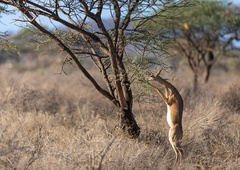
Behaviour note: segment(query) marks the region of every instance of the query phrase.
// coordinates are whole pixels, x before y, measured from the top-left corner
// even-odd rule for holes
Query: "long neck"
[[[180,119],[179,123],[181,128],[182,128],[182,119],[183,105],[184,105],[183,100],[181,96],[178,91],[173,85],[162,78],[158,76],[156,76],[155,75],[154,80],[159,82],[160,84],[164,85],[172,91],[172,92],[176,97],[178,101],[179,108],[178,112],[179,110],[179,121]]]
[[[172,93],[176,95],[176,97],[180,98],[178,99],[182,101],[182,98],[177,89],[170,83],[164,79],[158,76],[157,76],[153,78],[155,79],[154,80],[158,81],[160,84],[164,85],[172,91]]]

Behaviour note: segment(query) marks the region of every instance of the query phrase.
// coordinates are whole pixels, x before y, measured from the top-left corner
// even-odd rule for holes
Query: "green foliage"
[[[20,54],[32,54],[37,52],[38,54],[41,50],[41,54],[47,51],[49,51],[49,38],[46,37],[41,34],[40,33],[37,29],[31,27],[27,27],[22,29],[21,29],[17,34],[11,35],[4,34],[0,35],[0,46],[1,44],[0,50],[1,54],[0,59],[0,63],[3,63],[9,60],[18,61],[20,61]],[[51,48],[51,51],[56,50],[53,48]]]
[[[225,7],[220,4],[222,3],[215,1],[202,1],[195,7],[188,11],[188,10],[183,13],[184,18],[188,18],[184,21],[187,22],[190,26],[200,27],[198,28],[205,29],[211,31],[218,31],[221,26],[224,26],[221,24],[224,24],[223,20],[225,9]]]
[[[0,55],[1,53],[0,58],[0,63],[2,63],[8,60],[8,59],[13,60],[18,60],[17,54],[15,48],[15,46],[9,39],[10,36],[5,32],[0,31]],[[13,14],[13,12],[12,12],[8,10],[7,11],[7,6],[1,4],[0,7],[0,19],[2,16],[2,14]]]
[[[186,58],[190,67],[194,74],[193,84],[194,88],[194,91],[196,91],[198,82],[199,72],[205,72],[204,82],[208,82],[210,73],[212,66],[220,55],[221,53],[225,53],[226,51],[234,46],[233,40],[240,40],[239,36],[240,32],[239,25],[240,27],[240,11],[239,7],[232,7],[231,4],[225,5],[222,1],[210,0],[211,1],[203,0],[196,1],[194,0],[190,0],[189,3],[190,5],[184,8],[179,8],[177,11],[175,8],[171,8],[165,9],[165,13],[164,17],[158,17],[157,19],[145,24],[145,27],[149,29],[150,32],[157,33],[163,29],[167,32],[166,36],[174,38],[176,41],[172,45],[172,51],[168,51]]]
[[[219,34],[221,36],[225,34],[229,33],[238,25],[236,24],[240,22],[240,15],[239,11],[234,10],[231,8],[227,6],[225,6],[223,2],[214,0],[212,1],[207,1],[203,0],[198,2],[195,7],[191,8],[191,10],[187,10],[182,14],[185,19],[181,22],[179,24],[180,28],[182,27],[184,23],[188,23],[189,27],[194,29],[198,32],[203,32],[207,34],[212,34],[217,35]]]
[[[10,50],[0,49],[0,54],[1,52],[0,59],[0,64],[5,62],[9,60],[18,61],[19,59],[19,57],[17,53],[15,53],[17,52],[12,50],[8,51]]]
[[[33,51],[37,49],[39,44],[41,44],[41,40],[44,39],[42,35],[40,35],[40,32],[36,29],[32,27],[28,27],[21,29],[17,34],[12,37],[12,38],[17,45],[20,50],[23,49],[28,49]]]
[[[16,46],[10,39],[9,40],[10,36],[4,33],[0,34],[0,54],[1,52],[0,59],[0,63],[3,63],[7,61],[8,60],[13,60],[17,61],[19,60],[16,48]]]
[[[197,1],[193,0],[195,1],[190,1],[189,5],[182,8],[174,9],[176,8],[170,8],[166,10],[162,17],[157,18],[157,19],[150,22],[146,23],[146,27],[153,31],[159,31],[162,27],[166,30],[171,31],[173,35],[181,36],[185,30],[184,29],[184,24],[187,24],[188,27],[196,31],[199,37],[199,33],[210,34],[214,35],[219,34],[222,36],[225,34],[229,33],[233,30],[239,26],[240,20],[240,13],[238,8],[231,8],[225,5],[223,2],[214,0],[209,1],[203,0]]]
[[[179,2],[179,4],[175,4],[175,3],[170,1],[163,6],[163,8],[160,13],[162,13],[156,18],[152,18],[154,19],[150,20],[143,25],[143,28],[149,29],[149,31],[156,33],[163,33],[164,30],[165,32],[165,34],[172,30],[173,28],[178,27],[179,23],[178,21],[183,21],[183,15],[184,11],[188,11],[190,9],[194,6],[196,2],[194,0],[193,2],[188,0],[189,1]]]

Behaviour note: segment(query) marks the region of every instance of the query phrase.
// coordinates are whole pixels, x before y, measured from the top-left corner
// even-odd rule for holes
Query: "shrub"
[[[228,108],[232,110],[234,112],[240,113],[240,84],[238,83],[231,85],[228,91],[222,96],[222,100],[223,106]]]

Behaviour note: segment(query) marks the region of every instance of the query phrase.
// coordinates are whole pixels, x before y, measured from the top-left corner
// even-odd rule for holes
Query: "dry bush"
[[[133,110],[141,130],[141,134],[138,140],[132,140],[119,133],[116,128],[119,120],[114,106],[97,94],[94,90],[81,76],[78,80],[78,75],[74,72],[67,76],[51,75],[47,69],[46,73],[38,70],[26,73],[16,73],[9,71],[1,71],[0,84],[1,88],[0,93],[0,169],[114,169],[118,170],[135,169],[144,169],[148,170],[169,169],[173,168],[173,163],[176,158],[168,140],[169,127],[166,121],[166,106],[157,94],[151,90],[147,93],[134,93],[136,98]],[[210,88],[200,89],[200,93],[193,95],[188,84],[179,80],[177,86],[183,96],[185,104],[183,119],[184,134],[182,144],[184,151],[184,157],[180,165],[174,169],[190,170],[195,169],[224,169],[231,170],[240,168],[240,132],[239,128],[240,114],[224,106],[220,92],[215,90],[216,95],[212,95]],[[212,81],[211,87],[220,86]],[[136,86],[133,90],[139,92],[140,87]]]
[[[231,85],[229,89],[226,93],[222,95],[222,103],[225,105],[223,106],[228,108],[234,112],[238,112],[240,115],[240,84],[238,83]]]
[[[28,111],[33,111],[35,110],[36,112],[41,111],[50,113],[54,114],[59,113],[72,113],[76,108],[72,100],[66,100],[65,96],[63,96],[59,94],[57,89],[51,89],[43,91],[33,90],[35,89],[30,89],[27,87],[20,88],[16,87],[12,87],[11,91],[11,95],[6,96],[2,102],[1,104],[3,109],[9,109],[9,110],[13,109],[17,111],[27,112]]]

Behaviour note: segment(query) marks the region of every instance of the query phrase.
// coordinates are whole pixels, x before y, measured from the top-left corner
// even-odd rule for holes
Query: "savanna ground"
[[[141,134],[138,140],[132,140],[118,133],[116,127],[119,120],[114,106],[107,100],[102,98],[79,71],[67,68],[69,74],[58,74],[62,68],[56,64],[45,67],[37,67],[29,68],[22,63],[14,65],[5,64],[0,67],[0,169],[98,169],[121,170],[144,169],[149,170],[168,169],[172,168],[175,156],[168,140],[169,127],[166,121],[166,107],[160,97],[151,90],[137,84],[133,86],[134,96],[134,111],[135,117],[141,129]],[[183,119],[184,136],[182,140],[182,145],[184,149],[184,157],[181,163],[176,169],[192,170],[197,169],[221,169],[234,170],[240,168],[240,94],[239,59],[224,59],[215,65],[209,83],[205,84],[200,83],[198,92],[194,95],[191,91],[192,74],[184,63],[179,63],[177,71],[172,82],[182,94],[185,104]],[[97,75],[92,66],[92,73]]]

